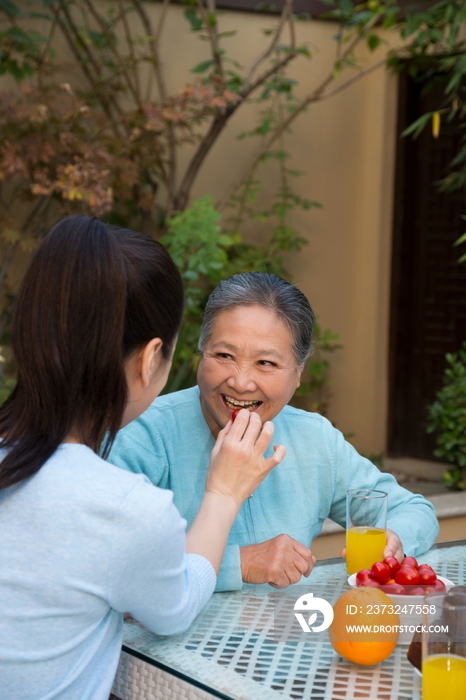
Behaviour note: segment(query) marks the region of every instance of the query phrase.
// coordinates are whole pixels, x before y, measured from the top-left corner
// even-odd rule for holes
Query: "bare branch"
[[[100,27],[107,40],[108,46],[115,57],[120,68],[120,73],[123,77],[130,92],[138,108],[142,111],[142,106],[139,95],[129,75],[126,65],[125,59],[121,57],[114,40],[101,16],[95,9],[93,3],[88,0],[81,0],[88,9],[91,15]]]
[[[243,88],[240,94],[243,100],[250,95],[255,89],[268,80],[269,77],[275,73],[276,73],[288,63],[296,57],[296,51],[291,51],[282,59],[276,63],[254,82],[250,87],[245,90],[243,86]]]
[[[154,39],[156,47],[158,46],[166,16],[167,10],[170,4],[170,0],[163,0],[163,5]]]
[[[107,116],[113,132],[116,137],[120,136],[110,105],[123,121],[123,115],[117,102],[110,96],[103,95],[100,86],[102,79],[100,68],[93,60],[92,54],[88,50],[81,40],[78,32],[66,7],[62,3],[56,7],[51,6],[58,23],[68,45],[75,58],[77,63],[83,72],[89,83],[93,92],[100,103],[104,112]],[[61,9],[64,11],[67,22],[59,15]],[[95,74],[90,70],[87,60],[91,64]],[[85,56],[85,58],[77,47],[79,45]]]
[[[165,16],[169,2],[164,0],[164,4],[156,35],[152,30],[152,25],[144,7],[140,0],[131,0],[140,18],[148,38],[151,55],[154,74],[159,94],[160,101],[165,101],[167,94],[166,88],[161,68],[161,64],[158,51],[158,44]],[[169,171],[167,185],[170,191],[174,192],[176,182],[177,158],[174,131],[170,125],[168,138],[169,158]]]
[[[227,109],[225,113],[219,115],[214,119],[208,132],[202,140],[189,164],[179,188],[174,199],[171,209],[180,210],[184,209],[188,200],[191,187],[198,172],[208,153],[218,137],[236,107],[236,105]]]
[[[292,12],[292,0],[291,1],[290,8],[290,12],[288,18],[288,22],[290,34],[291,45],[291,49],[294,50],[296,46],[296,35],[294,22]]]
[[[10,265],[14,257],[19,246],[20,239],[11,244],[8,253],[5,244],[3,247],[3,263],[0,272],[0,285],[2,284],[7,274]],[[23,236],[30,224],[39,214],[44,205],[51,199],[51,196],[41,196],[29,213],[21,228],[20,236]]]
[[[87,46],[82,40],[70,14],[66,3],[60,3],[54,10],[54,5],[51,5],[56,17],[72,51],[86,74],[92,85],[101,78],[101,69]],[[88,67],[89,63],[96,75],[94,77]],[[87,60],[83,60],[80,51],[84,54]],[[67,22],[60,16],[61,11],[65,17]],[[76,47],[80,45],[80,50]]]
[[[127,9],[122,5],[122,0],[118,0],[120,11],[119,17],[120,17],[124,28],[125,36],[127,44],[129,48],[132,64],[135,68],[134,75],[136,90],[139,96],[141,95],[141,89],[139,77],[139,72],[137,69],[137,58],[135,54],[134,49],[130,28],[127,19]]]
[[[168,8],[171,0],[163,0],[163,3],[154,37],[153,38],[152,59],[154,70],[149,72],[149,77],[146,89],[146,103],[150,100],[152,89],[152,80],[154,76],[159,70],[158,79],[159,98],[162,100],[166,98],[166,94],[165,87],[160,68],[156,54],[158,55],[158,47],[162,32],[164,26]],[[153,50],[155,46],[155,54]]]
[[[291,19],[292,9],[292,4],[293,0],[286,0],[277,29],[270,45],[263,53],[258,56],[250,67],[243,82],[243,91],[247,90],[250,82],[254,73],[258,67],[273,51],[278,42],[285,24],[290,17]]]
[[[363,39],[367,36],[368,32],[373,28],[382,17],[382,13],[377,13],[373,17],[362,30],[354,39],[343,53],[341,60],[345,59],[361,41]]]
[[[138,0],[131,0],[137,12],[143,25],[148,41],[151,54],[152,62],[160,99],[162,101],[166,99],[167,93],[163,78],[160,69],[160,61],[157,44],[159,36],[157,37],[157,43],[152,28],[150,19],[142,3]],[[161,30],[159,25],[159,35]]]
[[[384,59],[379,62],[374,64],[360,73],[347,80],[346,82],[340,85],[334,89],[320,96],[320,102],[334,96],[335,95],[349,87],[354,83],[360,80],[361,78],[366,76],[382,67],[387,63],[386,59]]]
[[[206,0],[207,7],[208,11],[212,14],[216,12],[216,0]],[[217,25],[216,23],[213,27],[212,25],[212,30],[214,34],[217,41],[218,41],[218,30]]]
[[[40,197],[38,201],[29,214],[26,219],[21,228],[21,233],[23,236],[27,229],[37,216],[40,212],[42,208],[48,204],[52,200],[52,195],[45,195]]]
[[[216,33],[209,20],[209,17],[203,4],[203,0],[198,0],[197,4],[200,13],[205,25],[207,32],[212,53],[212,57],[219,75],[223,77],[224,76],[222,62],[219,54],[218,39]]]
[[[16,252],[19,246],[19,241],[14,242],[16,243],[11,244],[10,250],[8,254],[4,253],[3,262],[2,266],[0,270],[0,286],[3,282],[8,272],[9,267]]]
[[[56,15],[53,15],[52,21],[49,33],[42,52],[41,53],[38,63],[39,63],[39,66],[42,66],[45,60],[45,57],[48,51],[50,44],[52,40],[55,29],[57,25],[57,20]]]

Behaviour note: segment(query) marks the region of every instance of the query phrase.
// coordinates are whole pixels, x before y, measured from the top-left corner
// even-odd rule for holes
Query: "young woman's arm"
[[[244,500],[249,497],[273,468],[280,463],[285,454],[285,446],[276,446],[274,455],[265,460],[264,455],[273,436],[274,426],[269,420],[263,426],[258,415],[242,408],[233,424],[229,422],[219,434],[212,454],[206,482],[206,491],[198,513],[187,535],[186,552],[200,554],[210,562],[218,574],[230,530]]]
[[[206,492],[197,516],[186,537],[184,532],[185,523],[172,503],[172,492],[156,488],[143,477],[125,499],[116,522],[109,568],[109,604],[118,611],[129,613],[152,631],[162,635],[177,634],[187,629],[213,593],[229,531],[243,501],[250,496],[273,467],[280,462],[286,452],[284,446],[277,447],[274,455],[266,460],[264,454],[273,436],[273,425],[269,422],[262,425],[259,417],[244,410],[240,412],[233,426],[229,423],[220,433],[213,451],[206,483]]]

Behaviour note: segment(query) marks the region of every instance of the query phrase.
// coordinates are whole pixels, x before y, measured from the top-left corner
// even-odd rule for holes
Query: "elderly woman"
[[[433,508],[422,496],[413,494],[398,485],[391,475],[382,473],[369,461],[361,456],[324,417],[287,406],[299,384],[305,362],[311,351],[314,315],[308,301],[299,289],[275,275],[254,272],[234,276],[221,282],[212,294],[206,306],[199,344],[201,356],[198,373],[198,386],[158,398],[141,417],[119,432],[109,459],[115,464],[137,473],[145,473],[156,485],[173,490],[175,504],[189,523],[193,521],[202,499],[210,454],[219,431],[227,424],[235,410],[243,407],[258,414],[262,422],[272,420],[275,426],[274,441],[285,446],[287,451],[282,462],[244,503],[232,527],[217,583],[217,590],[240,589],[243,582],[284,587],[310,574],[315,560],[309,547],[327,517],[344,526],[346,514],[346,490],[359,487],[379,489],[388,492],[388,534],[384,556],[419,555],[434,543],[439,527]]]

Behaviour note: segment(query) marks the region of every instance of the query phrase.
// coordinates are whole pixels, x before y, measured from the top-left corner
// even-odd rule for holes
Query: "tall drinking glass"
[[[466,696],[466,592],[456,592],[454,587],[447,593],[433,593],[424,597],[423,614],[422,647],[422,700],[464,700]]]
[[[377,561],[383,561],[383,553],[386,543],[386,529],[388,496],[386,492],[368,489],[354,489],[347,492],[346,545],[346,565],[348,574],[352,574],[366,568],[370,568]]]

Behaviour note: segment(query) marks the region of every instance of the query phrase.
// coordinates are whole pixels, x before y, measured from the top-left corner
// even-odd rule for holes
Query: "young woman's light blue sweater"
[[[172,503],[172,493],[154,487],[146,477],[128,473],[104,461],[83,445],[65,444],[60,447],[37,474],[16,486],[0,491],[0,700],[108,700],[121,651],[123,613],[128,612],[154,632],[164,635],[177,633],[187,628],[213,592],[216,578],[212,565],[198,554],[185,555],[185,523]]]

